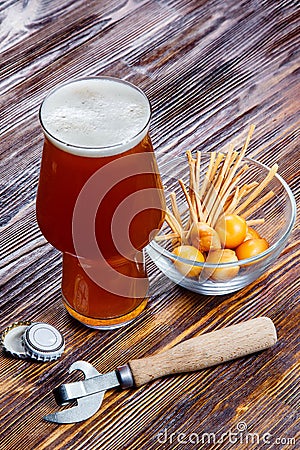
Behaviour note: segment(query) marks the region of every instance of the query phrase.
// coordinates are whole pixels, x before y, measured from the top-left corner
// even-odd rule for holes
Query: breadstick
[[[233,151],[231,156],[229,164],[226,172],[225,173],[225,178],[227,178],[228,177],[232,166],[234,162],[238,155],[238,152],[234,151]],[[232,150],[234,148],[233,144],[232,146]]]
[[[221,168],[213,181],[204,201],[206,209],[206,220],[209,225],[211,225],[212,217],[212,210],[218,208],[221,198],[220,200],[219,191],[220,191],[228,161],[226,163],[226,158]]]
[[[239,191],[240,191],[239,187],[236,187],[234,194],[231,201],[230,202],[226,210],[224,205],[224,213],[227,215],[232,214],[234,211],[238,203],[239,197]],[[218,216],[216,221],[220,218]]]
[[[201,203],[200,197],[198,192],[195,192],[195,196],[196,204],[197,213],[198,221],[202,222],[204,219],[203,207]]]
[[[165,219],[168,224],[174,233],[179,234],[181,237],[182,232],[181,228],[179,224],[174,216],[168,208],[166,208],[166,212]]]
[[[214,206],[210,212],[210,218],[211,226],[213,227],[217,221],[224,208],[224,206],[228,197],[239,181],[242,175],[249,167],[246,165],[241,168],[241,169],[238,174],[234,177],[231,183],[227,188],[227,190],[222,194],[224,195],[219,194],[219,202],[215,202]]]
[[[251,125],[245,142],[240,154],[237,158],[231,170],[226,179],[226,181],[224,184],[223,192],[221,194],[222,197],[224,191],[225,191],[231,182],[245,154],[249,144],[251,138],[254,131],[255,127],[254,125]]]
[[[189,150],[185,152],[187,157],[189,168],[189,195],[192,203],[195,208],[194,184],[195,184],[194,178],[195,176],[194,164],[194,160],[193,158],[190,150]]]
[[[240,152],[234,151],[234,145],[230,144],[227,154],[211,152],[208,166],[201,185],[200,177],[201,152],[197,151],[195,159],[190,149],[186,152],[189,168],[189,185],[188,190],[181,178],[178,181],[187,202],[187,208],[180,215],[175,192],[170,193],[172,211],[167,209],[166,220],[173,232],[156,237],[157,241],[172,240],[172,245],[189,244],[189,237],[195,224],[204,222],[213,228],[219,219],[226,214],[237,214],[244,218],[248,226],[264,224],[265,218],[254,218],[249,220],[248,218],[270,199],[275,194],[271,190],[258,199],[264,188],[271,182],[278,169],[278,165],[274,164],[265,178],[260,182],[254,181],[240,185],[243,175],[250,167],[246,164],[242,164],[242,160],[245,154],[255,127],[251,125],[245,142]]]
[[[182,180],[180,178],[178,181],[182,189],[189,206],[190,212],[190,217],[193,223],[197,223],[198,221],[196,212],[194,207],[192,203],[189,195]]]
[[[266,177],[257,187],[249,196],[237,209],[234,213],[238,214],[245,210],[245,209],[262,191],[269,183],[275,175],[278,169],[278,164],[274,164],[271,168],[267,176]]]
[[[182,227],[182,223],[180,215],[178,208],[176,197],[176,193],[175,192],[171,192],[170,195],[171,204],[173,212],[173,214],[177,221],[180,226]]]
[[[162,241],[176,238],[180,238],[180,234],[179,236],[177,233],[167,233],[169,234],[159,235],[155,237],[155,241],[159,242]]]
[[[210,176],[215,160],[216,152],[211,152],[209,166],[205,175],[204,178],[199,194],[201,200],[206,191],[207,187],[208,184],[210,180]]]
[[[199,195],[199,190],[200,168],[200,152],[197,152],[197,158],[198,159],[194,160],[190,151],[187,151],[186,153],[190,170],[190,177],[189,194],[197,215],[197,221],[202,221],[203,217],[201,201]]]
[[[239,201],[253,189],[258,186],[259,183],[257,182],[253,182],[248,184],[243,185],[240,189],[239,197]]]
[[[247,226],[250,226],[262,224],[266,221],[265,220],[264,218],[262,218],[258,219],[246,220]]]
[[[196,184],[195,189],[199,197],[200,194],[199,192],[200,182],[200,172],[201,156],[201,152],[199,151],[198,150],[196,156],[195,173],[195,178]]]
[[[223,160],[225,156],[223,153],[219,152],[215,161],[215,163],[212,169],[210,176],[210,182],[213,183],[214,183],[214,178],[216,173],[219,168],[221,163]]]
[[[256,203],[242,214],[241,213],[241,217],[246,218],[249,216],[265,203],[271,198],[274,196],[274,192],[272,191],[270,191],[264,196]]]

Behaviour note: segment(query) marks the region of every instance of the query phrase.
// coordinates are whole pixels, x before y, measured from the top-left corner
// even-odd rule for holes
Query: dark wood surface
[[[11,358],[2,352],[0,356],[1,410],[0,450],[84,449],[218,449],[299,449],[299,220],[293,231],[286,248],[272,268],[260,279],[237,293],[218,297],[196,295],[172,284],[148,262],[152,296],[145,312],[132,324],[122,329],[110,332],[91,331],[69,317],[62,304],[60,290],[61,256],[41,235],[35,220],[35,198],[43,138],[38,119],[38,108],[45,94],[57,83],[78,75],[113,75],[129,80],[142,88],[148,95],[153,105],[152,138],[159,161],[170,155],[184,154],[187,149],[207,151],[221,149],[235,138],[238,145],[244,141],[250,122],[257,125],[247,154],[269,165],[278,161],[279,172],[290,186],[299,203],[299,148],[297,144],[299,129],[299,11],[296,1],[188,0],[89,0],[7,0],[0,3],[1,255],[1,329],[19,320],[45,321],[59,328],[66,338],[66,351],[58,362],[42,364]],[[267,351],[196,373],[166,377],[135,390],[107,392],[100,411],[90,419],[80,424],[59,426],[44,422],[41,417],[57,409],[51,391],[57,385],[68,380],[67,369],[77,359],[87,360],[104,373],[134,358],[146,356],[171,347],[187,338],[261,315],[267,315],[275,322],[279,338],[277,345]],[[260,443],[255,442],[230,442],[229,431],[236,432],[241,423],[246,423],[249,432],[259,435]],[[217,440],[226,432],[223,442],[208,443],[204,433],[214,433]],[[271,433],[266,438],[271,444],[262,441],[264,433]]]

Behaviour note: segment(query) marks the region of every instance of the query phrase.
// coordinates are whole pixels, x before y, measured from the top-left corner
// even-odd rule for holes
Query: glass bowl
[[[212,264],[192,261],[172,254],[172,240],[160,241],[160,236],[172,232],[166,222],[154,240],[146,247],[146,251],[159,270],[173,282],[191,291],[207,295],[221,295],[234,292],[250,284],[266,272],[272,265],[284,248],[294,225],[296,216],[296,204],[292,193],[286,182],[282,179],[280,175],[276,174],[268,185],[261,193],[255,201],[264,196],[271,189],[275,194],[265,204],[255,210],[247,219],[264,219],[264,223],[254,227],[260,236],[268,241],[269,247],[263,252],[250,258],[233,262]],[[178,179],[182,179],[187,189],[189,182],[189,169],[186,157],[176,157],[171,160],[159,165],[166,198],[167,207],[171,209],[170,193],[175,191],[180,215],[188,220],[189,212],[183,192],[178,183]],[[252,159],[244,157],[242,161],[250,167],[243,175],[239,184],[255,182],[261,183],[270,171],[269,167]],[[236,275],[228,279],[220,280],[213,275],[217,269],[231,269]],[[185,268],[199,268],[197,276],[184,276],[177,268],[182,262]],[[200,182],[206,172],[209,162],[210,154],[203,154],[201,158]]]

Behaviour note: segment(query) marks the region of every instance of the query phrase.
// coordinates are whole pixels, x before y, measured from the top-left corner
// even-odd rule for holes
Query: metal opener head
[[[87,397],[78,398],[76,401],[76,405],[68,409],[50,414],[44,417],[45,420],[51,422],[61,424],[65,424],[74,423],[78,422],[83,421],[89,418],[98,411],[102,403],[105,391],[92,394]],[[87,362],[79,360],[75,362],[71,365],[69,369],[69,374],[76,370],[83,372],[85,379],[92,378],[96,376],[101,375],[94,366]]]

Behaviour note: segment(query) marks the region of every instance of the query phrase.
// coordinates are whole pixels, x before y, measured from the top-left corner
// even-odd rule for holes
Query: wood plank
[[[283,438],[276,448],[293,449],[283,439],[299,439],[299,298],[300,284],[298,272],[300,245],[299,217],[285,249],[267,273],[249,286],[233,294],[218,296],[202,296],[176,286],[147,261],[151,285],[148,307],[135,322],[120,330],[102,332],[86,329],[69,317],[62,304],[60,291],[61,255],[46,242],[38,228],[35,217],[35,200],[43,138],[38,121],[38,108],[46,93],[58,83],[72,77],[103,74],[121,77],[137,84],[149,95],[153,108],[151,133],[159,163],[184,154],[188,148],[205,152],[226,149],[234,139],[238,149],[243,143],[250,124],[255,123],[256,129],[247,154],[268,165],[278,162],[279,172],[290,186],[299,206],[299,37],[299,10],[294,1],[174,0],[83,1],[79,0],[26,1],[7,0],[0,3],[0,183],[0,273],[1,279],[0,330],[17,320],[45,321],[57,327],[66,337],[66,350],[59,361],[43,364],[14,359],[1,352],[0,358],[1,450],[28,449],[146,450],[208,448],[208,443],[192,444],[189,437],[212,432],[218,439],[244,421],[250,433],[271,433],[272,439]],[[157,353],[193,336],[261,315],[267,315],[275,322],[279,339],[275,347],[264,352],[196,373],[166,377],[135,390],[107,392],[100,412],[81,424],[58,426],[42,421],[43,416],[57,409],[51,390],[60,383],[73,379],[66,371],[73,361],[84,358],[104,373],[132,359]],[[224,442],[215,442],[213,449],[229,450],[233,446],[224,436]],[[180,433],[185,433],[185,444],[179,442]],[[243,450],[244,442],[234,447]]]

